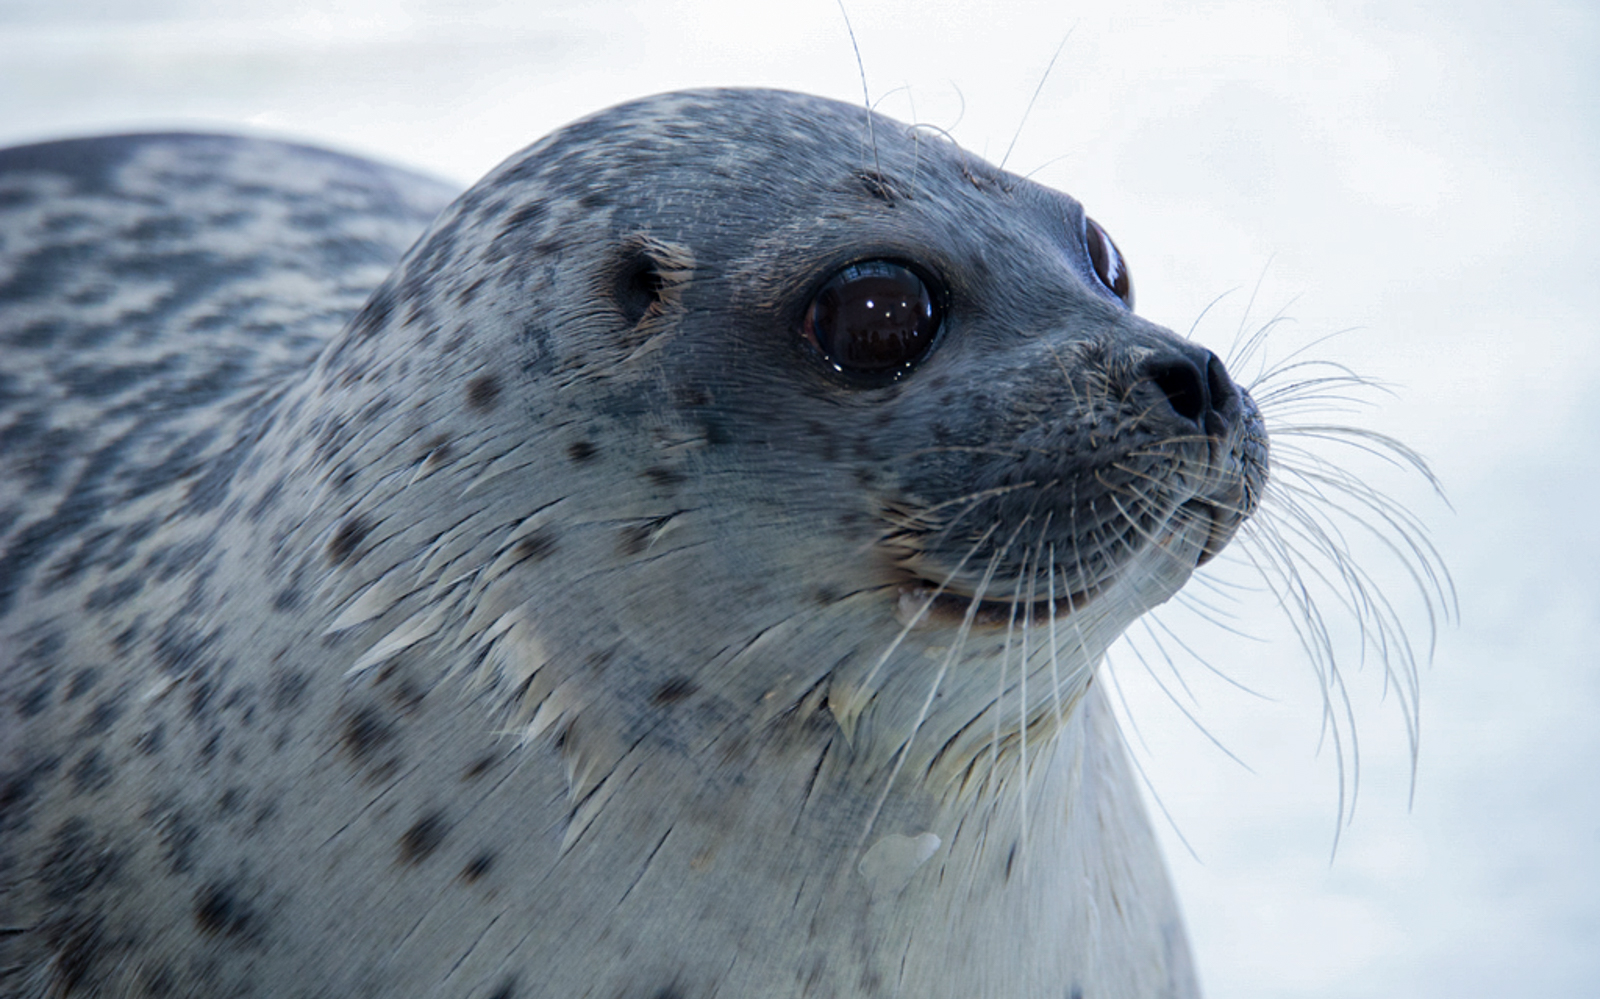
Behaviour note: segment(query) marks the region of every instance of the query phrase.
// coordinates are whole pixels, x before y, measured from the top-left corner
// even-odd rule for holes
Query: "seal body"
[[[1108,644],[1223,546],[1253,507],[1267,469],[1260,415],[1212,355],[1135,316],[1115,249],[1075,202],[863,109],[778,91],[704,91],[658,96],[597,114],[532,145],[457,199],[426,179],[300,147],[212,137],[147,136],[60,143],[0,153],[0,530],[0,994],[23,996],[837,996],[1190,996],[1197,991],[1179,914],[1095,669]],[[879,302],[888,287],[910,288],[907,307]]]

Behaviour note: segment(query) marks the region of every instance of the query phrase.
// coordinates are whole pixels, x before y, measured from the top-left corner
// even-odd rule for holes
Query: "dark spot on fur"
[[[164,748],[165,732],[163,723],[158,723],[139,735],[134,742],[135,750],[144,756],[155,756]]]
[[[468,385],[466,391],[466,401],[469,408],[481,412],[487,412],[493,408],[501,391],[498,379],[494,374],[486,374],[473,379]]]
[[[349,462],[343,462],[331,478],[332,488],[336,494],[347,494],[359,475],[359,470]]]
[[[14,828],[22,825],[34,798],[41,786],[49,787],[46,781],[50,774],[59,768],[59,760],[52,759],[24,765],[17,770],[0,774],[0,835],[10,828]]]
[[[671,468],[652,466],[644,470],[644,476],[659,487],[669,488],[680,484],[688,478],[683,472]]]
[[[95,841],[89,822],[80,816],[65,820],[52,836],[50,849],[40,866],[40,877],[49,899],[60,902],[72,900],[112,878],[120,864],[121,857],[104,841]]]
[[[486,281],[487,277],[479,277],[460,290],[457,295],[457,304],[461,306],[470,305]]]
[[[86,667],[75,672],[69,684],[64,700],[70,702],[75,700],[94,687],[99,678],[100,669],[93,667]]]
[[[175,810],[162,818],[157,828],[163,856],[171,873],[175,875],[186,874],[193,870],[195,847],[200,838],[200,828],[188,820],[183,810]]]
[[[399,661],[393,661],[380,670],[374,681],[374,685],[384,687],[386,700],[403,712],[408,713],[415,710],[423,701],[427,692],[410,672],[401,672]]]
[[[278,817],[279,809],[277,801],[269,801],[258,806],[251,815],[250,826],[252,833],[270,824]]]
[[[274,595],[272,603],[273,610],[280,613],[291,612],[299,608],[303,599],[302,592],[296,587],[291,586],[283,589]]]
[[[655,691],[652,697],[652,704],[659,706],[664,706],[678,703],[693,694],[697,688],[695,684],[686,677],[679,676],[662,683]]]
[[[17,712],[25,718],[33,717],[39,714],[49,706],[55,682],[54,677],[46,677],[36,686],[19,697],[17,703]]]
[[[576,463],[583,464],[590,462],[597,456],[598,449],[592,442],[585,440],[580,440],[568,445],[567,452],[570,458]]]
[[[1008,851],[1004,871],[1004,880],[1009,882],[1017,850],[1017,844],[1014,842]]]
[[[707,410],[699,414],[700,419],[701,435],[708,446],[718,446],[726,444],[734,440],[734,436],[728,428],[727,420],[711,411]]]
[[[495,854],[486,851],[475,856],[461,871],[460,878],[467,883],[474,883],[481,879],[493,865],[495,858]]]
[[[69,774],[75,794],[95,793],[104,789],[112,782],[113,771],[103,752],[98,747],[87,752],[70,770]]]
[[[825,607],[830,606],[839,600],[837,593],[828,587],[818,587],[814,593],[814,598],[818,605]]]
[[[398,843],[398,858],[400,863],[411,866],[417,866],[427,859],[443,841],[450,827],[442,812],[434,811],[424,815],[403,834]]]
[[[534,201],[519,207],[508,215],[500,230],[501,233],[509,233],[532,226],[537,226],[547,216],[547,207],[543,201]]]
[[[96,588],[85,597],[84,609],[91,612],[107,610],[122,605],[140,592],[143,587],[143,579],[136,577],[128,577],[114,583],[110,583]]]
[[[293,710],[302,704],[310,681],[304,672],[296,669],[281,669],[272,675],[268,684],[268,704],[271,710],[278,713]]]
[[[463,773],[462,780],[467,781],[475,780],[483,776],[498,760],[497,756],[490,754],[481,758],[473,764]]]
[[[229,787],[219,797],[217,803],[217,811],[225,816],[237,813],[244,805],[246,798],[246,793],[242,787]]]
[[[684,385],[674,389],[674,396],[680,405],[688,408],[703,409],[711,406],[714,400],[708,389],[701,385]]]
[[[329,562],[334,565],[339,565],[350,559],[358,547],[371,531],[372,525],[363,517],[357,515],[349,518],[343,522],[332,539],[327,543],[326,551]]]
[[[213,936],[237,937],[251,932],[256,915],[248,902],[239,897],[237,885],[233,883],[213,882],[199,889],[194,898],[194,920],[197,927],[202,933]]]
[[[816,446],[818,455],[823,461],[831,463],[837,460],[837,447],[835,434],[819,421],[808,421],[806,425],[807,434]]]
[[[217,692],[218,686],[216,681],[211,679],[197,679],[190,678],[191,682],[186,699],[189,717],[197,719],[206,716],[211,703]]]
[[[384,327],[394,306],[394,287],[386,283],[381,286],[355,319],[352,329],[362,339],[368,339]]]
[[[394,729],[373,706],[364,706],[347,715],[342,730],[342,745],[357,763],[367,763],[376,752],[394,739],[395,735]]]
[[[142,632],[142,618],[116,635],[112,641],[114,650],[120,653],[126,654],[138,639]]]
[[[123,699],[121,694],[115,694],[95,704],[92,710],[85,716],[77,731],[79,737],[101,735],[110,730],[123,711]]]
[[[557,547],[557,533],[552,527],[546,526],[537,529],[517,542],[513,549],[514,556],[521,561],[539,562],[548,557]]]

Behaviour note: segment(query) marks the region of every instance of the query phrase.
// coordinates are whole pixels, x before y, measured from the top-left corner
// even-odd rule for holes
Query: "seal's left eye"
[[[1131,278],[1124,259],[1114,242],[1102,227],[1093,220],[1085,217],[1085,244],[1091,263],[1100,282],[1121,300],[1131,311],[1134,302]]]
[[[835,274],[815,295],[805,315],[801,332],[837,370],[850,374],[889,379],[908,370],[927,354],[941,325],[941,309],[926,283],[912,269],[893,261],[873,260],[848,265]]]

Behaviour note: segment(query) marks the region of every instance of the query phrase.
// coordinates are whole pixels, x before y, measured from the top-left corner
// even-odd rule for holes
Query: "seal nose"
[[[1147,358],[1143,365],[1143,375],[1163,393],[1173,413],[1208,436],[1223,436],[1237,419],[1240,409],[1239,394],[1221,360],[1209,350],[1192,344],[1176,344]]]

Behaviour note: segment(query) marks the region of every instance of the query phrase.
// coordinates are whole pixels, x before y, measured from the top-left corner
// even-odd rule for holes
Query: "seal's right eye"
[[[909,371],[928,353],[940,328],[943,314],[938,302],[923,279],[911,269],[894,261],[872,260],[847,265],[822,286],[809,305],[802,324],[802,333],[839,372],[888,381]]]
[[[1131,310],[1134,302],[1131,278],[1124,258],[1106,231],[1092,219],[1085,217],[1085,229],[1084,236],[1086,248],[1097,278]]]

